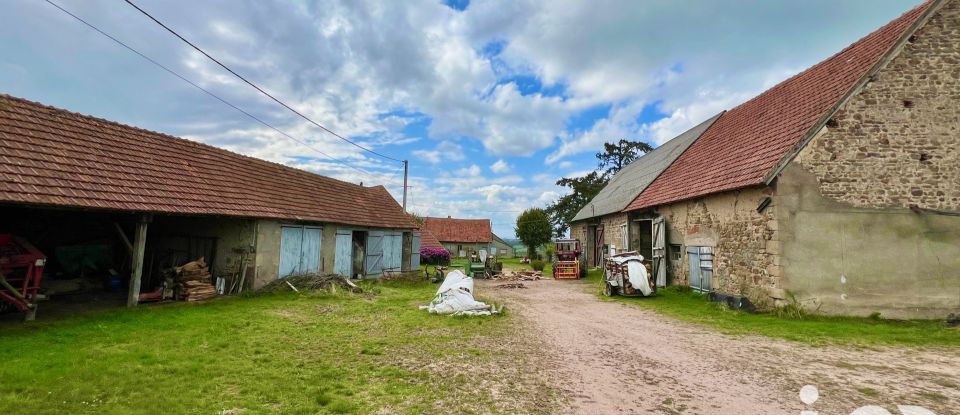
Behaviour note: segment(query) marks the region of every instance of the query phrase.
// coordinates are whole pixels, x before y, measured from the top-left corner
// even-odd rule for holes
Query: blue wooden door
[[[418,270],[420,266],[420,256],[421,234],[420,232],[415,232],[412,237],[412,245],[410,259],[410,270]]]
[[[366,248],[365,275],[370,276],[378,275],[382,273],[383,263],[383,231],[369,231],[367,235]]]
[[[301,262],[300,273],[320,273],[321,237],[322,233],[320,228],[314,227],[305,227],[303,230],[303,241],[301,247]]]
[[[339,275],[347,277],[352,277],[352,229],[339,228],[336,233],[336,238],[334,266],[334,272]]]
[[[699,247],[695,246],[687,248],[687,252],[689,269],[689,286],[696,291],[707,292],[712,291],[713,253],[713,247]]]
[[[301,258],[301,251],[303,239],[303,227],[289,227],[283,226],[281,232],[279,277],[283,278],[293,274],[299,273]]]

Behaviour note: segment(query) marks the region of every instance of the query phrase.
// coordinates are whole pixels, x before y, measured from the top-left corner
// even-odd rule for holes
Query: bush
[[[429,265],[449,265],[450,261],[450,254],[445,248],[423,247],[420,250],[421,263]]]
[[[545,265],[543,261],[538,259],[536,260],[531,261],[531,266],[533,270],[538,271],[543,271]]]
[[[551,261],[554,259],[554,255],[555,251],[553,247],[554,246],[548,246],[545,251],[545,258],[547,261]]]

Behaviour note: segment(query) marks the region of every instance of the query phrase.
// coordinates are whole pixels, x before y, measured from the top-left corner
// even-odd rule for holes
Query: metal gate
[[[667,282],[666,279],[666,267],[665,232],[666,232],[664,219],[661,215],[652,221],[652,270],[656,279],[656,285],[659,287],[665,287]]]
[[[704,246],[687,247],[687,253],[689,264],[689,284],[692,289],[702,292],[708,292],[712,291],[713,254],[713,248]]]

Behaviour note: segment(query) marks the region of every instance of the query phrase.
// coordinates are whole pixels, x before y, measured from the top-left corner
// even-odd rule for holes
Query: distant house
[[[511,258],[515,256],[513,246],[511,245],[495,234],[492,234],[493,239],[492,242],[492,246],[497,249],[493,253],[502,258]]]
[[[959,310],[960,298],[960,186],[960,30],[960,0],[929,0],[831,57],[794,76],[663,146],[686,147],[678,155],[649,153],[626,168],[572,221],[571,234],[586,241],[589,262],[596,264],[609,248],[637,250],[650,258],[659,284],[684,284],[701,291],[743,295],[760,304],[781,304],[794,298],[807,307],[833,314],[864,315],[879,312],[889,318],[940,317]],[[631,170],[652,170],[651,174],[637,174]]]
[[[513,252],[510,246],[504,242],[492,232],[490,219],[461,219],[449,217],[444,218],[434,217],[424,217],[423,229],[433,235],[450,253],[452,258],[466,257],[483,249],[490,253],[500,256],[504,256],[504,250],[508,250],[506,256],[512,256]]]
[[[298,273],[326,273],[377,278],[384,272],[418,268],[419,249],[417,227],[383,186],[365,187],[235,153],[204,144],[59,109],[6,95],[0,95],[0,233],[12,233],[27,239],[51,257],[46,268],[50,276],[108,278],[107,268],[121,274],[129,281],[131,303],[135,304],[140,290],[149,291],[161,285],[163,270],[203,256],[210,265],[213,276],[243,277],[249,289]],[[109,263],[72,276],[55,257],[61,247],[94,246]]]

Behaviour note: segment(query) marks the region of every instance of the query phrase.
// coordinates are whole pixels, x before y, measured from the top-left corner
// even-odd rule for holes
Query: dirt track
[[[678,321],[635,306],[602,300],[594,294],[595,288],[586,282],[544,280],[524,283],[527,289],[495,289],[496,282],[484,281],[479,284],[486,296],[503,300],[543,342],[549,369],[571,400],[571,412],[587,414],[632,413],[705,414],[798,414],[803,410],[815,410],[823,414],[849,414],[862,405],[879,405],[898,415],[896,405],[921,405],[939,414],[957,413],[960,402],[960,354],[954,350],[921,350],[910,348],[815,347],[758,336],[727,336],[707,328]],[[807,383],[819,387],[820,397],[813,405],[802,404],[797,393]]]

